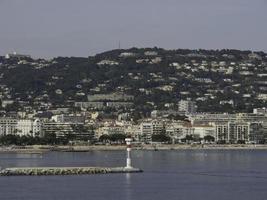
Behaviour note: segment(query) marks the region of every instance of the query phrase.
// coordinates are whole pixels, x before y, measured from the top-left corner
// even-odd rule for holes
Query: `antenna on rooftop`
[[[119,39],[118,48],[119,49],[121,49],[121,43]]]

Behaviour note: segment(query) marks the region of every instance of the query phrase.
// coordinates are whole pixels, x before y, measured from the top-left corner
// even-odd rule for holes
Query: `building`
[[[134,104],[131,102],[107,102],[106,105],[106,107],[118,109],[119,108],[129,108],[133,107]]]
[[[264,141],[267,134],[267,130],[263,128],[267,122],[267,117],[259,114],[240,113],[238,114],[203,114],[193,115],[189,117],[193,125],[193,126],[198,125],[211,125],[215,127],[215,139],[217,142],[228,143],[236,143],[253,142],[258,143]]]
[[[192,135],[198,138],[203,139],[207,136],[211,136],[215,138],[216,130],[214,126],[208,125],[199,125],[197,126],[192,126]]]
[[[17,124],[18,120],[17,119],[9,118],[0,118],[0,136],[7,135],[13,134],[12,135],[16,134]]]
[[[75,102],[75,107],[78,107],[82,109],[82,110],[90,108],[95,109],[101,110],[105,108],[106,106],[104,102]]]
[[[88,101],[86,102],[75,102],[75,107],[79,107],[82,109],[95,109],[102,110],[108,108],[118,109],[119,108],[125,108],[127,109],[132,107],[133,106],[133,102],[134,96],[125,94],[123,93],[113,92],[115,93],[106,94],[102,94],[88,95],[87,97]]]
[[[135,53],[131,52],[124,52],[120,54],[119,57],[124,57],[125,58],[130,57],[134,57],[137,55]]]
[[[102,110],[106,108],[112,108],[116,109],[121,108],[129,108],[133,107],[134,104],[131,102],[117,102],[119,101],[113,102],[107,102],[101,101],[99,102],[77,102],[75,103],[75,107],[80,107],[82,110],[87,109],[93,109]]]
[[[35,137],[36,136],[42,136],[43,132],[42,131],[42,122],[38,119],[33,120],[29,119],[23,119],[5,118],[1,118],[0,121],[0,136],[3,135],[14,135],[25,136],[27,135]]]
[[[63,123],[78,124],[84,124],[85,122],[85,117],[80,115],[69,115],[61,114],[63,115],[58,115],[52,116],[52,120],[56,122]]]
[[[248,123],[250,122],[229,122],[227,123],[223,123],[217,124],[215,125],[216,129],[216,141],[230,143],[241,143],[239,142],[246,143],[252,142],[256,143],[260,143],[263,142],[266,138],[266,131],[264,128],[264,124],[260,122]]]
[[[215,122],[227,122],[229,121],[233,122],[237,121],[252,122],[265,122],[267,121],[267,117],[263,115],[254,114],[250,113],[246,113],[228,114],[229,113],[223,114],[211,114],[207,113],[205,114],[194,114],[189,116],[189,120],[191,121],[193,125],[198,124],[207,124]]]
[[[180,112],[172,109],[168,109],[166,110],[155,110],[151,111],[151,118],[166,117],[171,116],[169,115],[177,116],[181,113]]]
[[[175,143],[179,141],[185,137],[185,136],[184,132],[185,134],[184,128],[185,128],[183,124],[184,123],[180,123],[175,122],[171,123],[166,124],[166,135],[170,137],[171,139],[172,137],[172,142]]]
[[[196,113],[197,109],[196,103],[194,101],[186,100],[181,100],[180,102],[179,100],[178,107],[179,112],[181,112],[187,114],[191,114]]]
[[[143,55],[148,56],[157,56],[159,54],[155,51],[147,51],[143,53],[145,54]]]
[[[142,124],[141,122],[140,129],[141,134],[140,141],[143,142],[148,143],[152,141],[153,127],[152,123],[150,122],[143,122]]]
[[[149,143],[152,142],[152,136],[156,134],[161,134],[165,130],[164,123],[161,121],[154,120],[152,121],[147,122],[143,122],[140,124],[141,138],[140,136],[141,142]]]
[[[5,108],[9,105],[13,104],[14,102],[14,100],[2,100],[1,103],[2,103],[2,107]]]
[[[89,102],[96,102],[103,101],[101,102],[105,101],[109,102],[109,101],[113,102],[111,101],[132,101],[134,98],[135,97],[131,95],[127,95],[123,93],[111,93],[109,94],[102,94],[88,95],[87,98]]]
[[[263,107],[264,108],[254,108],[253,110],[253,114],[257,114],[266,115],[267,113],[267,108]]]
[[[125,133],[127,136],[131,136],[132,139],[133,137],[134,141],[141,141],[142,137],[141,132],[141,126],[139,125],[132,125],[125,128]]]
[[[44,134],[55,134],[58,136],[56,137],[61,137],[71,133],[73,133],[73,131],[72,127],[70,123],[65,123],[55,122],[47,121],[43,123],[43,125],[42,129]]]
[[[103,60],[99,62],[96,64],[100,66],[107,65],[111,65],[111,66],[115,65],[119,65],[119,63],[115,61],[109,60]]]
[[[105,127],[101,127],[97,129],[96,133],[96,137],[99,138],[103,135],[108,135],[119,134],[123,134],[124,136],[125,132],[125,128],[120,126],[103,126]]]
[[[16,130],[16,134],[20,136],[23,136],[28,135],[33,137],[38,136],[42,136],[42,124],[40,120],[39,119],[33,120],[26,119],[22,119],[17,121]]]
[[[11,53],[9,53],[5,55],[6,60],[7,59],[14,58],[20,59],[31,58],[31,56],[30,55],[26,55],[18,54],[15,52]]]

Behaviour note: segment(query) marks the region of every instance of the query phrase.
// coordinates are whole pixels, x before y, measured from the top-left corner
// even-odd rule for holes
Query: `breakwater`
[[[142,170],[137,168],[114,167],[115,168],[95,167],[37,167],[33,168],[7,168],[0,171],[0,176],[39,176],[60,175],[81,175],[98,174],[119,173],[138,173],[142,172]]]

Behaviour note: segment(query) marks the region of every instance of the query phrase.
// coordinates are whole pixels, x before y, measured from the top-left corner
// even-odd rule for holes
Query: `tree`
[[[114,142],[124,143],[126,136],[125,134],[121,134],[115,133],[117,134],[112,134],[110,135],[110,139],[113,143]]]
[[[204,135],[204,140],[208,142],[214,142],[215,140],[216,139],[212,136],[209,135],[205,136]]]
[[[184,142],[190,143],[188,142],[193,141],[194,141],[194,139],[193,135],[186,135],[186,137],[181,140]]]
[[[4,145],[20,145],[19,139],[20,137],[16,135],[3,135],[5,136],[1,136],[0,139],[0,143]]]
[[[42,139],[41,137],[41,142],[42,144],[51,145],[59,144],[59,139],[57,138],[55,133],[45,133],[44,137]]]
[[[105,134],[103,136],[102,134],[99,138],[99,141],[102,142],[106,143],[110,142],[110,136]]]
[[[152,137],[152,141],[155,142],[170,142],[171,140],[171,138],[164,133],[159,133],[161,134],[153,134]]]

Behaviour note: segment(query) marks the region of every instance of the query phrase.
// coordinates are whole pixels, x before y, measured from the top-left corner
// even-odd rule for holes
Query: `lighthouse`
[[[132,168],[131,161],[131,146],[132,138],[126,138],[125,141],[126,141],[127,149],[127,154],[126,167],[124,168],[131,169]]]

